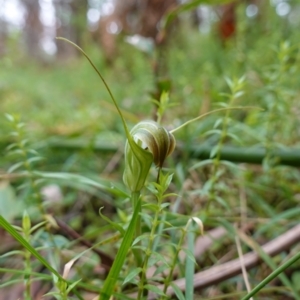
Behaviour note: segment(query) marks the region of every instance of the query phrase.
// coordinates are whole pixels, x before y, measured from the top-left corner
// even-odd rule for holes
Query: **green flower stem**
[[[131,197],[133,207],[137,207],[138,211],[138,214],[136,223],[134,239],[141,235],[141,217],[140,215],[141,211],[141,207],[140,192],[132,192]],[[142,257],[142,253],[141,249],[132,249],[132,251],[135,257],[137,266],[140,267],[141,267],[143,262]]]
[[[222,119],[222,126],[220,134],[218,143],[213,150],[214,151],[211,155],[213,159],[213,166],[210,183],[210,187],[208,193],[208,199],[205,210],[208,211],[212,201],[217,199],[217,195],[216,184],[219,178],[218,172],[219,174],[221,155],[221,150],[226,140],[228,133],[230,110],[235,109],[233,105],[234,101],[244,92],[242,90],[243,86],[244,78],[239,78],[241,79],[230,81],[232,80],[227,79],[227,83],[230,89],[231,93],[229,94],[224,94],[224,96],[228,97],[228,103],[225,108],[225,115]]]
[[[142,299],[143,294],[144,290],[144,286],[147,282],[146,274],[148,267],[148,262],[152,252],[153,242],[154,244],[155,234],[156,230],[159,223],[158,220],[161,213],[161,209],[157,209],[159,210],[156,210],[153,222],[152,221],[152,226],[149,238],[149,241],[147,249],[145,253],[145,256],[144,261],[142,266],[141,279],[139,285],[138,294],[138,298],[136,299]],[[161,203],[161,199],[160,202],[159,201],[158,205],[159,207]]]
[[[36,184],[36,183],[34,175],[34,170],[31,163],[28,158],[28,150],[25,145],[22,141],[22,132],[18,123],[13,123],[14,129],[18,134],[18,141],[16,142],[18,149],[19,149],[24,162],[24,166],[29,175],[30,185],[33,192],[34,201],[35,203],[38,207],[40,212],[43,217],[46,215],[45,209],[44,209],[41,195]]]
[[[103,83],[109,94],[120,116],[125,130],[126,131],[126,135],[129,135],[129,131],[128,130],[127,125],[124,119],[121,111],[108,85],[103,77],[95,65],[89,57],[82,48],[81,49],[78,45],[67,39],[62,37],[56,37],[57,40],[61,40],[66,42],[70,44],[80,51],[86,58],[89,62],[92,67],[95,71]]]
[[[229,107],[216,109],[203,114],[186,122],[178,127],[170,131],[172,134],[184,127],[191,123],[192,123],[208,116],[214,113],[225,111],[234,110],[251,109],[255,109],[262,110],[261,108],[253,106],[232,106],[234,107]]]
[[[288,267],[295,263],[296,261],[300,259],[300,252],[299,252],[287,261],[281,266],[274,271],[268,276],[259,284],[249,293],[244,297],[243,296],[242,300],[248,300],[253,296],[258,293],[261,289],[274,279],[281,273],[285,271]]]
[[[170,267],[170,270],[167,278],[165,279],[163,292],[166,293],[169,286],[173,279],[173,273],[175,269],[178,262],[178,261],[179,252],[181,251],[184,240],[185,237],[187,232],[186,229],[182,229],[182,233],[179,241],[176,248],[172,263]],[[164,296],[162,299],[166,299]]]
[[[25,261],[24,263],[25,267],[25,271],[28,273],[25,275],[24,276],[25,290],[24,292],[25,300],[31,300],[31,275],[29,275],[31,272],[32,271],[31,266],[31,254],[26,248],[25,253]],[[26,239],[27,241],[27,238]]]
[[[123,238],[122,242],[116,256],[112,266],[108,275],[100,292],[99,296],[99,300],[110,300],[113,293],[118,280],[128,252],[130,250],[135,233],[137,221],[141,208],[141,200],[138,193],[134,193],[133,198],[137,203],[132,216],[131,220]]]
[[[286,75],[287,70],[289,63],[289,53],[291,49],[287,43],[282,43],[278,53],[278,64],[275,69],[268,77],[269,82],[266,87],[269,91],[270,95],[272,95],[273,100],[268,104],[267,115],[266,132],[265,141],[264,145],[266,149],[266,160],[270,159],[272,156],[272,151],[275,147],[275,137],[278,129],[278,125],[281,124],[277,121],[278,117],[278,114],[288,114],[288,110],[284,109],[283,101],[285,98],[285,92],[282,85],[283,84],[282,80]],[[283,59],[284,56],[287,59]]]
[[[24,277],[24,285],[25,283],[24,296],[25,300],[31,300],[31,277],[30,273],[32,272],[31,263],[31,254],[29,250],[25,248],[24,255],[25,260],[24,262],[25,270],[27,273]],[[22,224],[22,233],[25,240],[29,243],[30,243],[30,239],[31,223],[30,218],[27,213],[26,210],[23,215]]]
[[[208,212],[211,203],[216,197],[216,192],[215,185],[217,182],[218,178],[217,174],[220,166],[221,154],[221,150],[225,142],[225,140],[227,136],[228,126],[229,122],[230,110],[226,110],[225,112],[225,116],[223,120],[222,129],[221,135],[217,146],[218,150],[214,158],[213,159],[213,168],[211,178],[212,176],[212,184],[210,188],[209,196],[208,197],[208,201],[206,205],[206,212]],[[232,91],[232,95],[230,96],[229,101],[228,108],[233,105],[234,99],[235,101],[234,91]]]
[[[153,155],[148,151],[142,148],[135,140],[128,128],[122,113],[109,87],[104,78],[99,71],[95,65],[83,49],[82,49],[77,45],[69,40],[61,37],[57,37],[58,40],[64,41],[70,44],[78,50],[84,55],[103,83],[111,98],[119,114],[126,134],[127,140],[125,148],[125,167],[123,176],[123,180],[126,186],[133,192],[140,192],[143,187],[153,161]],[[168,156],[169,151],[165,152]]]

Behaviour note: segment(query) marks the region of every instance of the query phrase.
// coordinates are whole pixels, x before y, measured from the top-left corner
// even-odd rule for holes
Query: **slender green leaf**
[[[19,168],[24,165],[24,162],[19,162],[13,165],[8,169],[8,173],[12,173],[13,172]]]
[[[39,254],[19,233],[14,229],[12,225],[11,225],[4,219],[2,215],[0,215],[0,226],[2,227],[10,234],[25,248],[34,256],[51,272],[60,279],[60,280],[65,281],[61,275],[44,259],[44,257]]]
[[[193,251],[195,250],[192,250],[192,251],[188,248],[182,248],[182,252],[183,250],[186,254],[188,259],[194,263],[195,265],[196,263],[196,262]]]
[[[153,275],[155,276],[159,274],[164,272],[165,270],[170,269],[170,266],[166,264],[162,263],[158,268],[157,267]]]
[[[275,270],[268,276],[263,280],[249,293],[244,297],[243,296],[242,300],[248,300],[255,295],[261,290],[263,289],[263,287],[273,280],[288,268],[300,259],[300,252],[299,252],[291,258],[282,265]],[[295,298],[299,300],[299,296],[294,294]]]
[[[15,122],[15,120],[14,116],[11,115],[7,113],[5,113],[5,116],[7,120],[11,122]]]
[[[22,279],[18,279],[10,280],[2,284],[0,284],[0,289],[4,288],[8,286],[13,285],[17,283],[20,283],[24,281],[24,278],[20,278]]]
[[[183,294],[181,290],[179,288],[175,283],[171,282],[171,284],[170,284],[174,291],[176,296],[177,296],[178,300],[186,300],[186,299]]]
[[[25,253],[23,251],[19,250],[15,250],[8,252],[0,256],[0,260],[2,258],[10,257],[8,256],[18,255],[25,256]]]
[[[39,156],[35,157],[33,157],[28,159],[27,162],[30,163],[36,162],[39,161],[44,160],[44,158]]]
[[[275,225],[276,227],[276,223],[278,223],[282,221],[282,220],[289,219],[294,217],[298,217],[300,214],[300,207],[292,207],[294,208],[285,211],[281,213],[279,213],[273,217],[265,224],[256,230],[256,235],[258,236],[263,234],[269,230],[270,229],[274,228]]]
[[[103,208],[102,206],[99,210],[99,212],[100,216],[114,228],[120,232],[122,236],[125,234],[125,231],[122,226],[119,225],[119,224],[112,221],[107,217],[102,214],[101,211]]]
[[[78,285],[81,280],[80,278],[79,280],[78,280],[74,282],[69,285],[66,292],[68,293],[66,294],[70,293],[71,290],[77,285]]]
[[[300,298],[300,297],[297,291],[289,279],[285,274],[282,274],[282,271],[279,272],[284,265],[285,267],[287,262],[282,266],[281,267],[277,267],[275,262],[274,261],[262,248],[262,247],[253,240],[252,239],[251,244],[249,242],[249,246],[253,248],[264,261],[273,271],[273,273],[277,275],[284,284],[284,285],[289,287],[293,293],[294,297],[299,300]],[[220,222],[225,226],[223,227],[227,228],[229,233],[232,234],[233,239],[236,234],[236,230],[231,223],[230,223],[224,219]],[[300,251],[299,254],[298,258],[295,258],[298,256],[293,257],[295,260],[300,258]],[[260,289],[269,282],[269,281],[263,285]],[[245,297],[243,300],[246,299],[250,299]]]
[[[131,270],[127,276],[125,278],[123,284],[124,286],[127,283],[132,281],[142,270],[142,268],[136,268],[132,270]]]
[[[243,144],[242,140],[236,135],[232,133],[228,132],[226,134],[227,136],[232,138],[234,140],[241,145]]]
[[[194,226],[193,222],[190,223],[187,235],[187,248],[185,252],[187,253],[186,263],[185,274],[185,284],[186,282],[185,296],[186,300],[193,300],[194,298],[194,283],[195,263],[195,259],[193,254],[194,252],[194,246],[195,234],[194,229],[193,231]]]
[[[131,246],[132,242],[135,232],[136,225],[139,215],[141,208],[141,199],[139,198],[136,205],[131,221],[127,229],[120,247],[118,252],[115,258],[114,262],[106,279],[103,287],[101,290],[99,297],[100,300],[109,300],[112,294],[119,275],[124,263],[128,251]]]
[[[216,145],[212,148],[212,149],[210,153],[210,159],[215,157],[220,150],[220,145],[218,144]]]
[[[144,286],[144,288],[161,296],[165,296],[165,295],[162,290],[157,287],[153,285],[148,284]]]
[[[114,293],[114,297],[119,300],[136,300],[136,298],[131,298],[129,297],[123,293],[119,294],[121,293]]]
[[[15,190],[13,188],[8,182],[4,181],[3,180],[0,184],[0,214],[4,216],[10,223],[15,217],[20,216],[24,208],[24,207],[23,203],[18,202],[16,196]]]
[[[229,211],[230,211],[231,208],[230,207],[226,201],[226,200],[219,196],[216,196],[215,199],[217,202]]]
[[[139,236],[133,241],[132,246],[136,245],[138,243],[143,240],[149,240],[149,236],[150,234],[148,233],[144,233],[146,234],[143,234]]]
[[[213,159],[208,159],[204,160],[200,162],[193,165],[190,169],[191,170],[193,170],[197,168],[203,167],[205,166],[213,163]]]
[[[47,179],[48,179],[69,180],[84,184],[85,184],[98,188],[105,190],[111,189],[109,187],[101,183],[84,176],[76,174],[60,172],[39,172],[35,171],[34,174],[39,177],[41,177]]]
[[[218,128],[221,123],[223,122],[223,118],[220,118],[216,120],[213,127],[214,129]]]
[[[211,129],[213,130],[209,130],[205,132],[204,136],[214,135],[215,134],[220,136],[222,133],[223,132],[219,129]]]

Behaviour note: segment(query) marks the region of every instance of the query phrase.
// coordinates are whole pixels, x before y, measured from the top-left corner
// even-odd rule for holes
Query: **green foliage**
[[[137,198],[135,202],[136,202],[136,206],[134,208],[134,212],[132,218],[124,236],[121,244],[111,269],[106,279],[103,287],[101,290],[99,300],[106,300],[110,299],[110,298],[113,293],[114,288],[121,270],[123,266],[127,253],[131,245],[135,232],[135,228],[136,228],[139,215],[141,208],[141,201],[138,194],[133,194],[132,197]]]
[[[120,54],[112,68],[105,67],[98,49],[91,46],[87,49],[108,90],[113,90],[120,107],[107,98],[107,91],[101,87],[86,61],[80,58],[68,64],[41,66],[15,60],[13,56],[0,60],[0,110],[10,114],[0,120],[2,130],[1,143],[0,225],[21,245],[0,254],[1,289],[12,288],[20,282],[24,284],[23,299],[30,299],[32,282],[47,282],[52,288],[48,294],[59,299],[85,299],[85,290],[102,299],[146,299],[147,294],[162,299],[170,299],[170,290],[178,299],[211,298],[206,290],[194,291],[194,273],[210,267],[229,255],[236,256],[235,237],[239,232],[233,224],[242,228],[250,226],[251,240],[264,242],[275,238],[297,223],[299,214],[300,174],[297,168],[281,165],[277,153],[281,150],[299,151],[299,57],[298,29],[286,19],[277,16],[273,7],[268,5],[263,6],[262,20],[245,18],[245,4],[239,4],[237,14],[238,23],[236,37],[222,45],[214,34],[202,34],[186,23],[184,12],[205,1],[188,1],[166,16],[162,26],[169,26],[178,15],[182,16],[183,31],[176,41],[171,41],[166,55],[172,87],[169,93],[162,93],[160,101],[152,100],[150,94],[155,82],[151,69],[151,58],[120,42]],[[256,242],[256,250],[264,262],[271,270],[268,275],[263,265],[248,273],[249,280],[254,289],[243,299],[249,299],[256,294],[276,299],[286,295],[297,300],[299,292],[295,286],[297,275],[290,267],[299,268],[297,248],[281,253],[273,258],[263,252]],[[212,244],[209,250],[195,258],[193,253],[202,223],[208,231],[219,226],[226,228],[228,234]],[[242,164],[222,160],[221,154],[225,147],[239,151],[241,145],[248,150],[245,156],[258,149],[264,157],[262,165]],[[238,300],[246,294],[242,277],[238,276],[215,287],[220,296]],[[208,148],[211,156],[201,162],[189,155],[201,145]],[[54,184],[61,193],[58,200],[48,199],[42,190]],[[61,220],[81,234],[76,238],[65,233],[55,220]],[[98,252],[108,254],[115,263],[103,271],[105,260]],[[184,292],[173,281],[177,276],[186,282]],[[275,288],[270,283],[277,276],[281,286]],[[241,248],[245,254],[253,244],[245,243]],[[152,110],[158,121],[139,121],[150,119]],[[290,279],[285,273],[286,269],[294,273]],[[175,143],[174,134],[178,145],[171,156]],[[153,161],[159,170],[151,168]],[[45,267],[47,273],[39,271]],[[12,264],[13,258],[19,264]]]

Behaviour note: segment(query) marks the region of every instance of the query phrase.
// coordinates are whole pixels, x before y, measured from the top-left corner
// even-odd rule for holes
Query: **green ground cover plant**
[[[153,75],[149,69],[150,59],[129,45],[121,45],[122,54],[112,69],[105,68],[94,47],[87,50],[106,88],[102,88],[86,60],[79,59],[68,65],[56,65],[50,69],[24,64],[21,74],[9,59],[1,61],[1,109],[8,114],[2,120],[1,148],[0,225],[15,241],[8,248],[1,248],[0,266],[1,278],[0,289],[7,294],[19,286],[24,287],[20,298],[34,299],[33,292],[36,284],[44,288],[45,299],[168,299],[249,299],[255,295],[258,299],[298,299],[300,293],[297,285],[299,261],[299,247],[296,243],[272,255],[263,246],[298,225],[300,182],[299,165],[297,159],[299,148],[299,45],[296,39],[296,30],[290,27],[279,30],[282,25],[270,8],[270,20],[259,27],[265,30],[271,22],[277,29],[259,39],[247,20],[241,21],[237,38],[224,47],[210,35],[195,39],[199,33],[189,27],[185,48],[170,47],[168,58],[172,89],[161,96],[160,101],[150,101],[148,95],[155,87]],[[196,274],[240,257],[250,251],[256,251],[263,262],[237,276],[198,290],[194,282]],[[211,230],[222,227],[227,232],[212,243],[209,250],[196,254],[196,241]],[[222,159],[227,146],[238,151],[248,151],[245,156],[262,153],[258,164],[252,164],[242,160],[238,162]],[[58,200],[47,196],[45,189],[51,186],[58,192]],[[293,159],[287,165],[281,158],[281,154],[294,153]],[[200,147],[206,147],[208,154],[199,160]],[[157,123],[151,121],[150,109],[157,113]],[[178,283],[177,279],[183,279],[184,285]],[[25,84],[24,75],[31,84]],[[132,57],[128,55],[128,49],[133,52]]]

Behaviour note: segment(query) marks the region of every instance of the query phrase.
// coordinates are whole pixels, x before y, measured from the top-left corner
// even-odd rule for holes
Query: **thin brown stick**
[[[200,272],[196,273],[194,277],[194,285],[195,289],[202,289],[225,280],[233,277],[241,273],[242,270],[241,265],[240,258],[235,259],[220,265],[211,267],[210,269]],[[290,248],[293,245],[300,241],[300,223],[278,237],[262,246],[263,251],[267,253],[270,256],[274,256],[285,250]],[[244,265],[246,269],[250,269],[258,265],[261,261],[260,255],[255,252],[251,252],[243,255]],[[172,282],[175,284],[183,291],[185,290],[185,278],[181,278]],[[157,295],[151,292],[149,292],[147,300],[153,300],[157,298]],[[174,295],[173,287],[169,287],[167,291],[167,295]],[[157,287],[162,290],[164,286],[159,284]],[[131,297],[133,298],[136,296],[132,293]]]
[[[113,260],[110,256],[98,249],[94,248],[92,243],[85,239],[78,233],[64,222],[54,217],[55,220],[58,225],[62,231],[63,231],[70,237],[76,240],[81,244],[89,248],[93,248],[91,250],[99,256],[101,260],[101,266],[107,271],[109,271],[112,265],[113,261]]]

